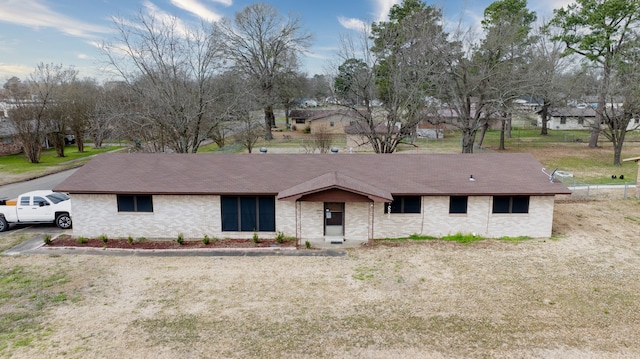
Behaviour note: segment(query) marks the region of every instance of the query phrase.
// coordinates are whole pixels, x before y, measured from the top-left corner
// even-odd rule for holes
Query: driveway
[[[35,190],[52,189],[67,178],[77,170],[77,168],[68,170],[30,180],[2,186],[0,186],[0,198],[15,198],[23,193]]]

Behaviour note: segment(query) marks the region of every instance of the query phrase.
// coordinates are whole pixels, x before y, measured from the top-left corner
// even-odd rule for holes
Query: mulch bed
[[[271,239],[260,239],[258,243],[254,243],[252,239],[228,239],[210,240],[209,244],[205,244],[200,240],[185,240],[181,245],[175,240],[140,240],[136,239],[131,243],[126,239],[107,239],[106,243],[100,239],[94,238],[87,239],[85,243],[78,242],[78,239],[69,235],[61,235],[51,241],[51,243],[44,245],[50,247],[74,247],[97,248],[134,249],[159,250],[160,249],[199,249],[234,248],[262,248],[273,247],[288,248],[297,247],[294,240],[279,243],[275,240]]]

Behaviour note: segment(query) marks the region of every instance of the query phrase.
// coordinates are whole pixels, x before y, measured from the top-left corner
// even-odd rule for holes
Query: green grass
[[[447,241],[453,241],[464,244],[467,244],[478,241],[481,241],[485,239],[484,237],[472,234],[465,234],[458,232],[458,233],[451,235],[444,236],[440,239]]]
[[[24,154],[9,155],[5,156],[0,156],[0,171],[15,174],[20,174],[30,172],[38,173],[52,167],[59,166],[67,166],[71,167],[76,165],[91,156],[101,153],[114,150],[121,147],[104,147],[101,149],[97,149],[90,147],[85,147],[85,152],[79,153],[76,146],[67,146],[65,149],[65,157],[58,157],[56,153],[55,149],[47,149],[42,152],[39,163],[30,163],[27,159]]]
[[[459,232],[451,235],[444,236],[440,238],[424,235],[413,234],[407,237],[390,238],[378,239],[379,241],[400,242],[417,241],[434,240],[453,241],[464,244],[468,244],[473,242],[485,240],[486,238],[478,235],[470,234],[464,234]],[[532,238],[527,236],[523,236],[513,237],[505,236],[503,237],[497,238],[498,240],[512,242],[519,242],[529,240]]]
[[[380,239],[378,240],[384,241],[395,242],[416,241],[433,240],[438,238],[431,236],[415,234],[412,234],[411,236],[405,237],[388,238]]]
[[[498,240],[512,242],[519,242],[529,240],[532,238],[528,236],[522,236],[514,237],[504,236],[499,238],[498,239]]]
[[[66,273],[62,270],[57,268],[33,266],[28,267],[16,265],[0,268],[0,313],[0,355],[9,357],[13,348],[28,346],[42,337],[48,335],[49,330],[43,325],[47,312],[53,307],[70,300],[75,301],[80,298],[72,297],[62,289],[69,280]]]

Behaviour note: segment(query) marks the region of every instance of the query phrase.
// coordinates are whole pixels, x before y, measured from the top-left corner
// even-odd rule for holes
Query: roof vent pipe
[[[475,181],[475,179],[472,174],[471,176],[470,174],[469,181]]]

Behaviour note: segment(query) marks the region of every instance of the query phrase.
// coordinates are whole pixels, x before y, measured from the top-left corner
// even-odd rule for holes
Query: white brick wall
[[[188,239],[200,239],[206,234],[211,237],[226,238],[251,238],[254,232],[221,232],[220,196],[211,195],[183,196],[153,195],[154,213],[118,213],[116,195],[82,194],[72,194],[73,232],[75,236],[95,237],[104,234],[113,238],[119,237],[176,238],[180,232]],[[438,236],[458,233],[473,233],[492,238],[511,236],[550,237],[555,197],[549,196],[531,196],[528,214],[491,214],[491,197],[468,197],[468,214],[449,214],[449,197],[445,196],[423,197],[421,214],[385,214],[383,203],[373,203],[374,228],[373,238],[400,237],[415,234]],[[369,209],[372,203],[358,202],[345,204],[345,240],[366,240],[371,230],[369,222]],[[301,202],[301,241],[323,239],[324,214],[322,202]],[[276,201],[276,229],[288,236],[296,236],[296,202]],[[262,238],[272,238],[276,233],[259,233]]]
[[[345,203],[345,211],[344,236],[345,240],[368,240],[369,222],[369,207],[374,203],[364,202]]]

